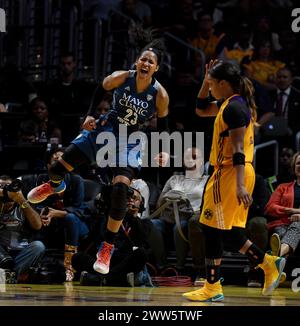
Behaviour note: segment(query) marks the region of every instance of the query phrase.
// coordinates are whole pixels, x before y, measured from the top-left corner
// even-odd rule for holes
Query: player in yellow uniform
[[[285,258],[271,256],[265,253],[251,242],[245,235],[245,228],[248,210],[252,202],[252,193],[255,181],[255,173],[252,165],[254,150],[254,125],[256,118],[256,108],[253,96],[253,87],[250,80],[240,75],[239,68],[230,62],[211,62],[206,67],[206,74],[201,88],[198,95],[198,110],[202,112],[202,116],[216,115],[210,158],[210,162],[214,167],[214,171],[207,184],[204,196],[204,200],[200,218],[205,236],[206,268],[206,281],[204,287],[198,290],[182,294],[188,299],[194,301],[222,301],[224,297],[220,280],[220,269],[223,250],[223,236],[225,232],[230,232],[230,237],[236,250],[247,255],[252,262],[264,270],[265,276],[263,295],[269,295],[278,285],[285,263]],[[220,107],[207,105],[206,99],[209,89],[214,97],[219,101]]]

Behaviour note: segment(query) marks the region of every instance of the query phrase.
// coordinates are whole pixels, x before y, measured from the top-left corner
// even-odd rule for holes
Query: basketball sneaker
[[[197,290],[189,292],[184,293],[183,296],[189,300],[191,301],[208,302],[214,302],[223,301],[224,297],[220,280],[219,281],[213,284],[209,284],[206,280],[203,287]]]
[[[108,274],[109,272],[110,262],[114,249],[114,245],[112,244],[110,244],[104,241],[101,245],[99,250],[96,256],[98,258],[97,259],[93,266],[93,269],[99,273],[104,274]]]
[[[39,186],[34,188],[28,193],[27,197],[28,201],[34,204],[39,203],[43,201],[53,194],[58,194],[64,192],[66,188],[66,184],[63,180],[57,187],[52,187],[49,182],[42,184]]]
[[[286,259],[282,257],[274,256],[268,255],[270,254],[265,254],[265,256],[263,262],[257,266],[263,269],[265,276],[264,286],[263,289],[262,294],[265,295],[270,295],[273,291],[279,284],[283,272],[284,266],[285,268]]]

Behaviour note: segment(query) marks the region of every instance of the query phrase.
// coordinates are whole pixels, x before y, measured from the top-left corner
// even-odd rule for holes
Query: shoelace
[[[45,188],[47,188],[48,191],[49,186],[52,187],[46,183],[42,185],[44,186],[42,187],[37,189],[37,193],[39,194],[43,193]]]
[[[98,255],[98,259],[101,263],[105,263],[106,264],[110,257],[111,253],[111,248],[108,246],[104,244],[102,248],[101,249],[101,255]]]

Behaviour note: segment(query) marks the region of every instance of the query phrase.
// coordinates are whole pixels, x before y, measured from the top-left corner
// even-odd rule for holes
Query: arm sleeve
[[[164,116],[166,117],[157,117],[157,128],[159,132],[167,131],[169,130],[168,127],[168,116]]]
[[[196,108],[201,110],[205,110],[209,105],[211,103],[215,101],[219,109],[223,101],[216,101],[216,99],[211,95],[210,95],[205,98],[201,98],[197,97],[196,102]]]
[[[206,109],[208,106],[210,102],[209,97],[205,97],[207,98],[197,98],[196,103],[196,108],[202,110]]]

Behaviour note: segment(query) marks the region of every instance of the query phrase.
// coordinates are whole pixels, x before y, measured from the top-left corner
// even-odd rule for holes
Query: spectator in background
[[[299,49],[298,45],[297,34],[293,32],[290,30],[284,30],[280,32],[279,37],[280,43],[282,46],[281,50],[277,52],[276,58],[281,61],[285,63],[289,69],[290,69],[293,76],[299,76],[300,72],[300,60]]]
[[[148,260],[149,248],[147,240],[153,228],[150,221],[146,219],[142,220],[137,216],[144,210],[143,203],[143,199],[140,192],[134,188],[130,188],[131,192],[127,200],[127,211],[121,227],[118,232],[118,236],[116,242],[116,251],[111,260],[111,268],[110,273],[104,276],[97,273],[93,270],[94,256],[92,252],[93,257],[85,253],[81,253],[75,254],[72,260],[72,264],[77,271],[81,272],[81,285],[97,285],[120,286],[152,286],[151,280],[148,276],[145,265]],[[91,248],[96,252],[97,248]]]
[[[197,25],[196,36],[190,40],[191,45],[202,50],[204,53],[206,58],[206,62],[216,58],[218,53],[217,52],[217,47],[220,41],[224,37],[224,33],[218,34],[214,31],[212,15],[208,12],[203,11],[198,14],[197,21]]]
[[[87,82],[76,78],[76,69],[77,65],[74,54],[71,52],[66,52],[61,55],[61,60],[59,68],[58,77],[47,84],[45,88],[41,90],[42,97],[46,99],[49,104],[49,111],[59,117],[62,114],[84,114],[88,108],[93,89],[93,85],[91,85]]]
[[[44,254],[45,248],[44,244],[40,241],[34,241],[36,234],[42,227],[42,223],[38,213],[25,198],[21,190],[15,192],[11,191],[6,191],[3,189],[12,183],[12,178],[8,176],[2,175],[0,179],[0,245],[1,257],[0,268],[8,268],[15,272],[17,278],[21,279],[23,273],[26,273],[30,267],[36,266]]]
[[[294,145],[295,134],[300,130],[300,121],[298,117],[300,110],[300,92],[292,86],[293,78],[291,71],[285,67],[278,70],[276,74],[275,83],[275,89],[270,92],[271,104],[271,109],[273,110],[262,115],[258,123],[262,126],[266,125],[272,122],[273,117],[280,117],[287,120],[287,124],[289,128],[286,128],[285,132],[282,136],[285,138],[279,139],[282,146],[287,147],[293,147]],[[278,132],[278,137],[284,132],[280,130]]]
[[[265,208],[265,212],[270,218],[268,225],[269,232],[272,234],[270,242],[272,254],[276,254],[279,256],[285,256],[294,252],[298,246],[300,241],[300,152],[296,152],[293,157],[291,164],[295,179],[293,182],[280,184],[273,193]]]
[[[97,118],[101,115],[103,115],[107,114],[111,107],[112,99],[112,93],[110,92],[106,92],[102,97],[102,98],[96,106],[96,108],[94,116]]]
[[[276,89],[271,93],[271,97],[273,105],[274,111],[275,116],[279,116],[283,117],[288,120],[288,124],[292,131],[294,135],[300,130],[299,111],[300,113],[300,91],[296,89],[292,86],[293,76],[291,70],[285,67],[281,69],[277,72],[275,81],[276,85]]]
[[[292,169],[292,164],[291,166],[293,156],[295,151],[291,148],[283,147],[279,155],[279,161],[278,174],[276,177],[276,184],[278,185],[284,183],[292,182],[294,178],[294,172]]]
[[[94,18],[103,20],[107,22],[107,21],[109,17],[110,10],[114,9],[116,10],[121,1],[122,0],[86,0],[82,3],[84,4],[84,9],[85,15],[89,18]]]
[[[196,234],[201,237],[193,237],[190,243],[191,249],[195,256],[193,259],[195,269],[200,273],[200,268],[204,269],[204,255],[198,256],[199,251],[203,251],[204,240],[202,232],[198,228],[197,222],[199,218],[201,202],[204,189],[208,176],[203,175],[203,155],[199,148],[194,147],[186,149],[184,153],[184,161],[185,175],[173,175],[165,184],[157,203],[158,207],[162,205],[170,193],[174,192],[179,192],[179,196],[188,200],[192,209],[190,215],[186,214],[188,211],[188,204],[180,203],[178,205],[179,210],[180,226],[175,222],[173,205],[161,212],[158,219],[152,219],[152,222],[158,233],[157,239],[150,244],[156,258],[156,262],[159,269],[166,267],[167,263],[167,250],[175,245],[176,257],[176,268],[180,271],[184,270],[186,257],[189,249],[189,244],[182,236],[181,231],[187,238],[189,232],[194,235]],[[203,263],[196,263],[200,260]],[[198,251],[197,246],[201,247]]]
[[[38,139],[36,132],[36,126],[33,120],[27,120],[26,121],[22,121],[19,128],[18,140],[17,142],[19,145],[31,143],[37,143]]]
[[[61,131],[55,121],[51,119],[47,105],[42,98],[37,97],[31,101],[29,105],[29,114],[31,118],[30,120],[22,121],[20,125],[20,130],[23,131],[21,141],[23,140],[25,136],[29,136],[35,135],[35,142],[42,143],[50,143],[51,138],[54,139],[56,144],[61,144]],[[33,142],[33,138],[29,137],[30,142]],[[26,137],[25,140],[28,140],[28,137]]]
[[[273,90],[276,88],[275,81],[276,75],[279,70],[285,66],[283,62],[273,59],[272,49],[270,41],[261,39],[255,46],[254,54],[252,60],[248,63],[246,63],[246,58],[242,61],[244,68],[248,70],[247,74],[250,78],[255,80],[261,83],[265,87],[269,90]]]
[[[255,44],[259,44],[261,40],[265,40],[269,42],[270,42],[272,50],[276,53],[280,50],[281,50],[282,47],[279,41],[279,35],[272,30],[271,25],[270,17],[266,16],[267,15],[262,15],[257,18],[255,23],[254,26],[254,31],[252,39],[254,45]]]
[[[231,44],[229,39],[224,48],[218,57],[223,60],[228,60],[233,62],[239,65],[244,57],[252,58],[254,50],[254,46],[252,45],[251,38],[251,30],[250,26],[246,23],[241,23],[237,28],[235,32],[235,38],[231,42]],[[228,38],[225,35],[224,39]]]
[[[150,26],[152,22],[152,14],[151,9],[147,4],[142,1],[136,0],[122,0],[120,4],[118,9],[124,14],[132,18],[134,21],[139,22],[145,27]]]
[[[74,253],[76,253],[80,241],[88,236],[89,230],[87,224],[89,216],[89,212],[85,210],[84,199],[84,185],[83,180],[78,174],[68,173],[64,179],[67,185],[67,189],[64,193],[52,195],[46,200],[40,203],[38,207],[41,211],[40,216],[44,227],[43,234],[46,245],[55,247],[59,247],[61,242],[57,230],[62,227],[64,234],[64,264],[67,282],[73,281],[74,276],[74,271],[71,264],[71,259]],[[65,149],[59,148],[55,148],[46,154],[46,162],[48,168],[63,155]],[[33,186],[41,184],[50,180],[47,174],[37,175],[35,184]]]

